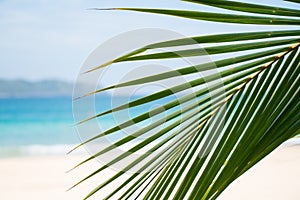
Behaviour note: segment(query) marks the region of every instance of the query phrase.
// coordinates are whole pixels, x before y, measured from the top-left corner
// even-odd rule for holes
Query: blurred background
[[[1,0],[0,5],[0,61],[0,131],[0,157],[48,154],[65,154],[71,147],[80,142],[74,129],[74,123],[72,113],[72,96],[73,84],[84,61],[97,46],[116,35],[124,32],[141,28],[162,28],[179,31],[183,34],[189,34],[193,32],[207,32],[210,27],[195,27],[189,20],[175,19],[170,17],[162,18],[145,14],[138,15],[127,12],[95,11],[89,8],[101,8],[129,6],[139,6],[141,1],[130,1],[130,3],[121,1],[88,1],[78,0],[72,1],[68,0],[56,1],[45,0],[41,1],[29,0],[24,1],[16,0]],[[155,0],[142,2],[144,7],[193,7],[188,4],[184,4],[178,1],[171,1],[166,3]]]
[[[249,25],[238,25],[214,26],[213,22],[202,22],[172,17],[122,11],[100,11],[90,10],[90,8],[133,7],[142,7],[178,8],[210,10],[208,7],[181,2],[176,0],[165,2],[157,0],[143,2],[136,0],[128,2],[121,1],[69,0],[54,1],[46,0],[41,1],[29,0],[1,0],[0,5],[0,72],[0,156],[7,156],[33,154],[65,153],[69,147],[80,142],[74,129],[74,124],[72,114],[72,94],[73,84],[84,61],[96,47],[112,37],[124,32],[142,28],[160,28],[177,32],[187,36],[223,32],[231,32],[235,30],[249,30]],[[255,26],[253,30],[262,29],[262,31],[273,27]],[[122,75],[122,69],[118,72]]]

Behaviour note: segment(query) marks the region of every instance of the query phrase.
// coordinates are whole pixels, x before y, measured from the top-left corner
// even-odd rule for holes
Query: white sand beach
[[[55,199],[59,200],[63,199],[66,200],[70,199],[74,200],[81,199],[93,188],[97,186],[103,179],[111,173],[116,173],[111,169],[107,170],[104,175],[98,176],[90,181],[79,186],[73,190],[66,192],[69,187],[81,178],[85,177],[90,171],[100,166],[100,163],[94,161],[70,173],[65,173],[66,171],[79,162],[83,160],[84,156],[72,155],[67,156],[54,156],[32,157],[10,158],[0,159],[0,199],[11,200],[27,199],[34,200],[51,200]],[[228,187],[226,191],[217,200],[282,200],[299,200],[300,176],[300,145],[295,146],[281,147],[275,151],[261,162],[242,176]],[[107,188],[101,194],[97,194],[93,199],[100,199],[111,189]]]

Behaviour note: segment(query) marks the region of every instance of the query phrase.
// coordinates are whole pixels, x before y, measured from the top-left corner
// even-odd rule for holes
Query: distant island
[[[25,80],[10,80],[0,79],[0,98],[12,98],[35,97],[49,97],[68,96],[72,96],[73,87],[72,83],[59,80],[46,80],[38,81],[34,82]]]

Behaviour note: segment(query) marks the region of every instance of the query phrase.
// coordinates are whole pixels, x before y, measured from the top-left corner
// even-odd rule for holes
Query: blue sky
[[[219,31],[224,32],[230,32],[230,30],[236,30],[237,25],[230,25],[225,27],[217,28],[210,23],[153,15],[127,12],[123,11],[92,11],[86,9],[96,7],[100,8],[129,6],[173,8],[192,9],[202,8],[189,3],[183,3],[176,0],[162,1],[156,0],[148,1],[134,0],[128,1],[120,0],[116,1],[98,0],[89,1],[77,0],[0,0],[0,58],[1,62],[0,67],[0,78],[37,80],[46,79],[59,79],[71,81],[75,79],[80,67],[91,51],[103,42],[110,38],[123,32],[140,28],[163,28],[175,31],[185,35],[193,35],[205,33],[211,33]],[[248,26],[238,26],[239,31],[247,30]],[[263,27],[255,27],[253,30],[263,29]]]

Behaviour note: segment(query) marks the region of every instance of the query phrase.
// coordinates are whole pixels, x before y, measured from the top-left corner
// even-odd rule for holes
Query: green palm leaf
[[[234,23],[243,24],[248,24],[275,25],[298,25],[300,22],[300,20],[292,18],[285,17],[278,18],[280,17],[263,17],[247,15],[224,14],[219,13],[201,12],[197,11],[181,10],[158,9],[153,9],[133,8],[117,8],[112,10],[123,10],[143,12],[147,13],[162,14],[174,16],[187,18],[197,20],[204,20],[218,22]]]
[[[140,140],[128,150],[117,156],[108,163],[78,182],[74,187],[104,170],[114,164],[141,150],[146,150],[144,154],[140,155],[129,163],[119,172],[107,179],[88,194],[86,199],[124,175],[125,172],[135,167],[145,173],[135,173],[125,180],[110,194],[103,199],[115,198],[174,199],[216,199],[228,185],[285,141],[300,134],[300,95],[299,91],[300,79],[299,53],[300,30],[296,30],[300,23],[300,11],[295,9],[282,8],[230,1],[184,0],[186,1],[243,13],[238,15],[234,14],[196,11],[134,8],[118,8],[112,10],[126,10],[168,15],[192,19],[226,23],[277,25],[289,25],[291,30],[286,30],[206,35],[179,39],[152,44],[142,47],[89,70],[87,74],[115,63],[131,62],[156,59],[173,59],[205,55],[219,55],[223,58],[214,61],[172,70],[162,73],[109,86],[89,93],[84,96],[91,95],[112,89],[124,88],[202,72],[217,68],[219,72],[213,72],[205,76],[188,81],[140,98],[90,117],[79,124],[125,109],[129,109],[176,94],[191,88],[195,89],[194,93],[182,95],[178,98],[150,111],[141,114],[98,134],[73,149],[83,145],[149,119],[167,110],[167,115],[122,138],[78,164],[75,168],[87,163],[94,158],[107,153],[148,133],[156,127],[165,124],[164,128],[149,135]],[[150,51],[177,46],[179,50],[160,53],[154,53]],[[206,45],[203,49],[189,46],[195,42]],[[212,83],[209,87],[204,84]]]
[[[255,13],[271,15],[285,16],[289,16],[300,17],[299,12],[298,10],[276,7],[259,5],[239,2],[225,0],[227,1],[217,0],[211,0],[213,1],[205,0],[185,0],[183,1],[197,3],[226,9],[230,10],[247,12],[250,13]]]

